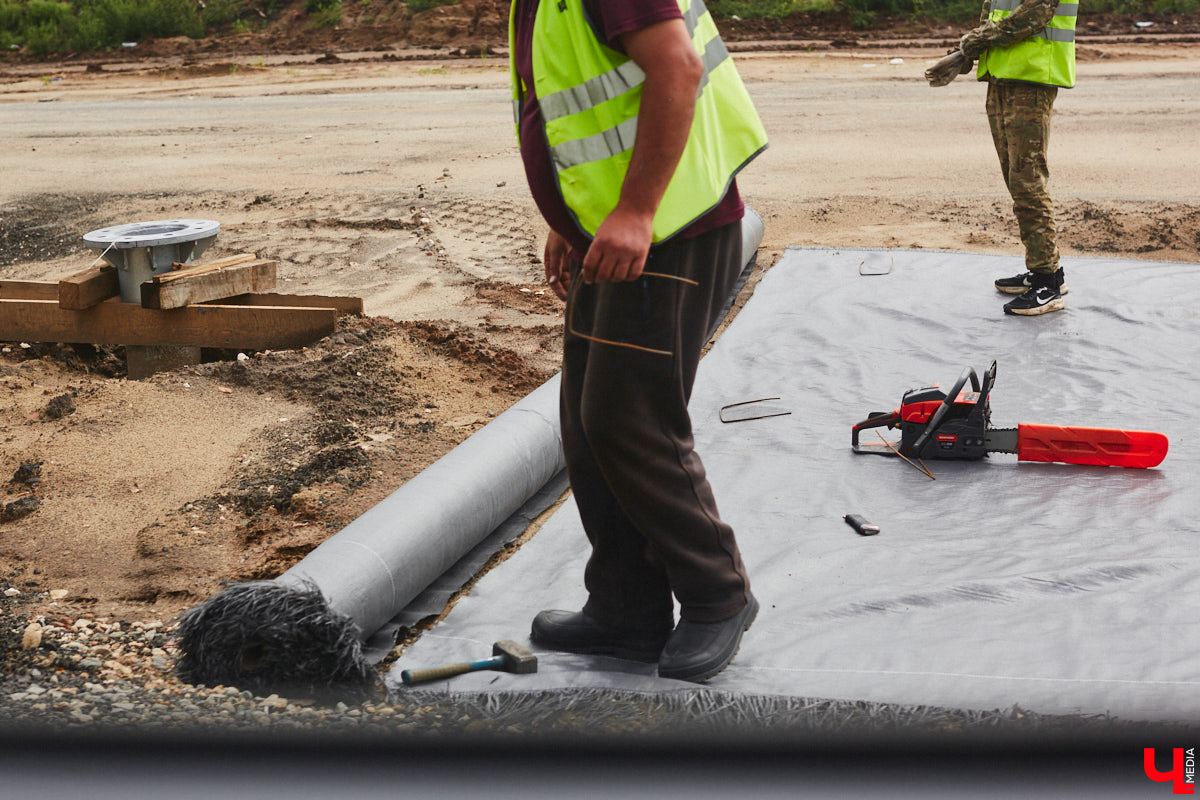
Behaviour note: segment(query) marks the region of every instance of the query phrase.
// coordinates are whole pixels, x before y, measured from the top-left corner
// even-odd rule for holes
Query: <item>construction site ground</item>
[[[552,375],[558,367],[562,307],[542,282],[543,225],[529,196],[514,139],[504,56],[432,48],[323,52],[171,53],[117,61],[0,62],[0,279],[53,280],[87,267],[98,255],[80,242],[87,231],[118,223],[177,218],[217,219],[222,231],[205,258],[247,252],[277,261],[281,292],[362,296],[367,315],[341,320],[336,334],[299,351],[205,353],[216,360],[137,381],[126,380],[122,350],[19,340],[0,345],[0,510],[0,585],[4,615],[70,628],[80,617],[162,625],[231,582],[274,577]],[[946,41],[928,36],[921,41],[730,43],[771,137],[771,148],[738,179],[744,199],[766,222],[758,269],[769,269],[787,246],[802,245],[931,248],[1018,255],[1021,249],[983,111],[984,87],[966,76],[943,90],[927,87],[921,72],[945,51]],[[1063,252],[1200,263],[1200,51],[1188,37],[1144,37],[1130,31],[1080,42],[1079,87],[1058,95],[1049,157]],[[17,659],[18,640],[8,638],[0,656]],[[963,291],[993,292],[987,283]]]

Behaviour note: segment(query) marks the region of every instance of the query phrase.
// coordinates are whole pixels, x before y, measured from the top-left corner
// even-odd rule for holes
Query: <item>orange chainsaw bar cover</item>
[[[1145,468],[1155,467],[1164,459],[1168,449],[1168,441],[1165,435],[1156,432],[1044,425],[1020,424],[1018,428],[1018,460],[1023,461],[1068,463],[1072,464]]]

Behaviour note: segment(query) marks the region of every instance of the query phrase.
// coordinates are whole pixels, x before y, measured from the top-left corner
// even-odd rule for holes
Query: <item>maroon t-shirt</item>
[[[511,55],[516,69],[527,89],[521,113],[520,149],[532,195],[540,211],[550,227],[564,237],[572,247],[575,258],[582,259],[590,244],[591,237],[582,231],[567,207],[559,190],[558,179],[551,161],[539,104],[535,94],[532,70],[532,49],[533,25],[539,0],[519,0],[513,10],[516,17],[514,50]],[[584,0],[584,6],[598,32],[602,32],[607,46],[624,53],[618,38],[623,34],[636,31],[658,22],[683,17],[675,0]],[[741,219],[745,210],[734,180],[723,199],[708,213],[677,234],[677,238],[692,237]]]

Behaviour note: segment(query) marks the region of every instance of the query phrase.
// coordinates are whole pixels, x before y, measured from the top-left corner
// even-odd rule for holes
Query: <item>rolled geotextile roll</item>
[[[232,586],[181,616],[177,633],[181,655],[175,669],[183,680],[194,683],[233,685],[266,693],[284,690],[312,695],[371,693],[377,677],[362,656],[362,642],[389,621],[430,584],[494,530],[563,469],[556,375],[324,543],[277,579]],[[753,259],[764,230],[761,218],[748,209],[743,224],[743,265]]]
[[[564,467],[558,421],[558,376],[556,375],[321,545],[277,579],[231,587],[183,615],[178,634],[181,656],[176,669],[181,678],[190,682],[217,683],[274,691],[286,683],[294,690],[311,685],[312,690],[353,689],[372,677],[362,669],[361,643],[513,513]],[[319,646],[343,651],[313,661],[311,650]],[[309,656],[312,675],[298,675],[301,651]],[[324,598],[325,614],[313,605],[313,593]],[[296,606],[308,609],[296,621]]]
[[[556,375],[320,546],[276,580],[293,588],[309,582],[321,587],[331,606],[351,617],[367,635],[381,627],[420,592],[500,524],[564,467],[558,418],[558,379]]]

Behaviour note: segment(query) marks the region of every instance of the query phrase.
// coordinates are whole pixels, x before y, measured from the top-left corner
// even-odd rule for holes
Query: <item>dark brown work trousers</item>
[[[672,592],[685,619],[700,623],[724,620],[738,613],[748,601],[749,583],[731,527],[721,519],[699,455],[695,452],[688,404],[703,345],[736,281],[741,265],[741,225],[736,222],[694,238],[668,242],[653,248],[645,268],[649,274],[630,282],[585,285],[573,263],[567,310],[560,403],[563,445],[570,482],[592,553],[584,574],[589,597],[584,612],[600,622],[632,631],[659,632],[673,627]]]

